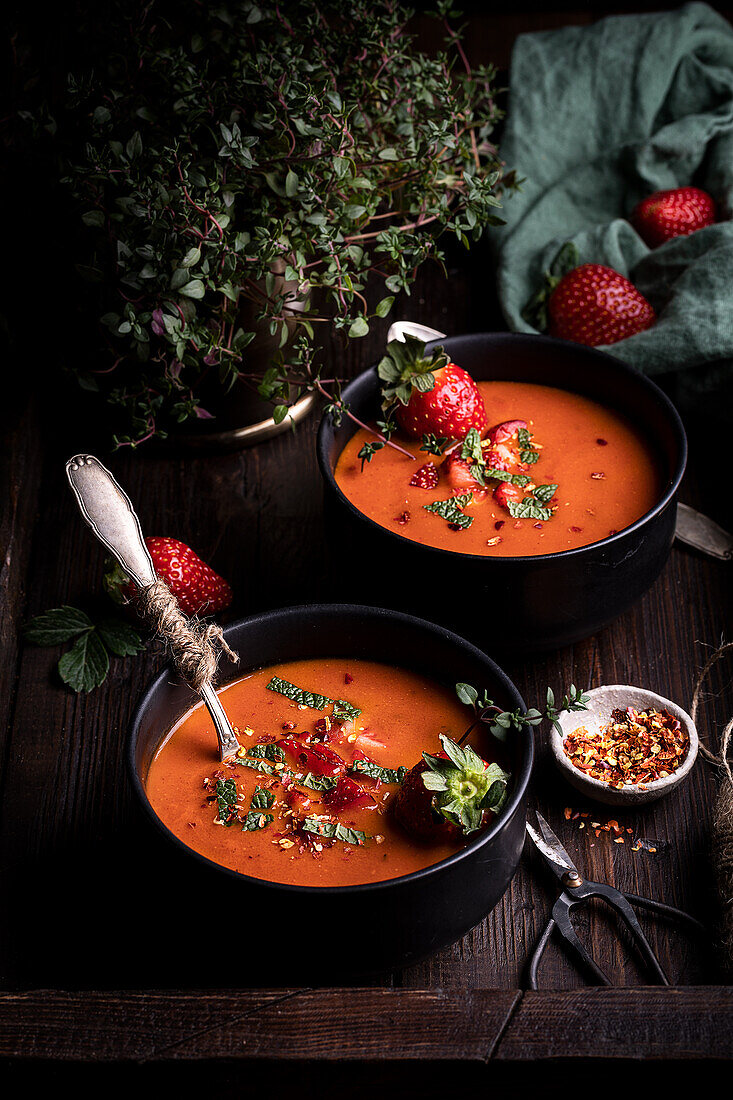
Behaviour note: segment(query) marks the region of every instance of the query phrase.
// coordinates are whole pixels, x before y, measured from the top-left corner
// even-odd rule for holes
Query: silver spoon
[[[722,560],[733,560],[733,535],[723,529],[709,517],[682,503],[678,503],[675,535],[678,540],[709,556]],[[447,334],[417,323],[406,321],[393,322],[388,331],[387,342],[394,340],[404,342],[405,335],[410,335],[427,343],[434,340],[446,338]]]
[[[143,539],[140,523],[129,498],[109,471],[93,455],[81,454],[73,457],[66,464],[66,473],[83,517],[98,539],[115,558],[137,586],[144,589],[158,580],[152,560]],[[212,684],[208,682],[201,687],[200,694],[214,723],[222,762],[231,759],[241,747]]]

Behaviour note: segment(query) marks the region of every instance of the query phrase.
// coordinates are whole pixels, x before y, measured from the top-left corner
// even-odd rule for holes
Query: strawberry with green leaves
[[[441,734],[442,751],[435,755],[423,753],[423,759],[408,773],[393,803],[395,818],[404,829],[412,835],[428,841],[449,840],[474,833],[485,823],[488,814],[498,812],[505,801],[509,776],[498,764],[485,762],[470,746],[463,747]]]
[[[484,403],[476,383],[466,371],[450,361],[442,348],[438,348],[429,356],[425,354],[425,346],[422,341],[407,335],[404,342],[391,341],[387,349],[387,354],[378,364],[378,374],[382,382],[383,408],[394,412],[397,423],[406,434],[416,438],[433,435],[462,440],[473,427],[481,434],[486,427],[487,419]]]
[[[156,573],[167,585],[176,598],[183,613],[190,616],[201,613],[213,614],[229,606],[232,600],[232,592],[228,583],[221,577],[188,546],[179,540],[166,537],[150,537],[145,539]],[[117,563],[111,563],[104,579],[105,588],[116,602],[125,603],[135,596],[136,587]]]

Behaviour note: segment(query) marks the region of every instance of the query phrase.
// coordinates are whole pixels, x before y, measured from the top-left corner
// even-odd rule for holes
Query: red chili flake
[[[614,535],[618,533],[617,529],[611,529],[609,532],[609,537]]]
[[[522,522],[520,519],[516,520],[514,524],[513,523],[514,528],[521,528]]]
[[[281,728],[286,731],[296,729],[296,723],[292,722],[284,722]]]
[[[424,489],[432,489],[436,487],[439,479],[438,469],[433,463],[429,462],[418,469],[411,478],[409,484],[412,486]]]
[[[580,533],[582,530],[582,528],[578,526],[573,525],[569,527],[569,531],[575,533]]]
[[[505,525],[505,521],[501,520],[495,522],[494,526],[495,530],[500,531]]]
[[[670,774],[679,768],[689,752],[689,735],[671,713],[665,710],[638,711],[630,707],[625,710],[618,708],[612,712],[610,721],[592,734],[583,725],[569,734],[564,743],[564,750],[573,765],[581,771],[616,788],[643,785]],[[624,831],[616,819],[610,819],[602,829],[620,834]]]
[[[353,683],[354,677],[348,672],[344,674],[344,683],[348,685],[349,684]]]
[[[591,472],[590,477],[597,480],[606,478],[604,472]]]
[[[464,529],[460,524],[456,523],[449,523],[448,525],[450,530],[458,532],[464,530]]]
[[[596,443],[601,446],[606,446],[608,441],[602,438],[597,438]]]
[[[404,525],[410,521],[410,515],[409,511],[404,511],[399,515],[395,517],[395,522]]]
[[[569,820],[571,817],[573,812],[571,807],[565,807],[563,813],[564,811],[564,816],[565,820]]]
[[[543,526],[542,522],[537,522],[533,524],[533,527],[541,530]]]

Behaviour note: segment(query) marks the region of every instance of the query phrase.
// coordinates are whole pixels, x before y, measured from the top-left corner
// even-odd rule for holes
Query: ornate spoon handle
[[[129,498],[103,464],[92,455],[80,454],[70,459],[66,465],[67,476],[83,517],[99,540],[115,558],[139,588],[144,589],[154,584],[158,579],[149,553],[143,539],[140,523]],[[206,681],[198,690],[211,716],[217,733],[222,762],[232,757],[240,747],[235,734],[212,684]]]

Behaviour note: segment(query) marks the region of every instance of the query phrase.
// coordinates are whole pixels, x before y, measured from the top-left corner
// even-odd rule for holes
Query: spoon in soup
[[[83,517],[98,539],[115,558],[142,593],[159,582],[153,563],[143,538],[139,519],[129,498],[109,471],[93,455],[81,454],[73,457],[66,463],[66,473]],[[230,760],[240,748],[236,735],[213,686],[211,678],[207,677],[200,683],[190,685],[199,693],[211,716],[217,735],[222,763]],[[185,619],[171,593],[166,589],[176,620],[187,630],[195,644],[212,648],[207,631]]]

